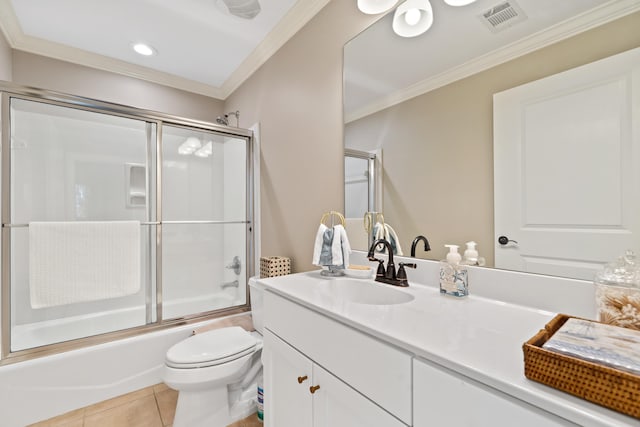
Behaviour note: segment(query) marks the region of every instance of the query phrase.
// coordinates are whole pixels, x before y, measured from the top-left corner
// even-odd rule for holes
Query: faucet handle
[[[414,268],[418,267],[416,263],[401,263],[403,262],[399,263],[399,268],[397,274],[397,278],[400,283],[399,286],[408,286],[408,280],[406,272],[405,267],[410,268]]]
[[[369,261],[376,261],[379,263],[376,274],[376,278],[381,277],[385,277],[386,272],[385,269],[384,264],[384,260],[376,258],[372,256],[368,257]]]

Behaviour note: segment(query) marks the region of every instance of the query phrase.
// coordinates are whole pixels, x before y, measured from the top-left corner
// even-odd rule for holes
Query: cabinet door
[[[313,427],[357,427],[361,426],[372,427],[407,427],[403,423],[331,374],[317,365],[313,365],[313,386],[319,387],[313,394]]]
[[[459,427],[480,427],[516,425],[520,427],[565,427],[577,425],[467,378],[433,364],[414,359],[414,391],[413,395],[414,419],[414,427],[431,427],[436,426]]]
[[[263,361],[264,383],[265,427],[312,427],[312,395],[309,390],[312,376],[312,364],[310,360],[266,329],[264,335]]]

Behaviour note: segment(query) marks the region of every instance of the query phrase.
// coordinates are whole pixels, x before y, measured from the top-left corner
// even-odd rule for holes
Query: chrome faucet
[[[426,237],[419,235],[413,240],[411,248],[411,257],[415,258],[416,247],[418,243],[421,239],[424,243],[424,251],[430,251],[431,249],[428,241]]]
[[[371,261],[376,261],[379,263],[376,275],[375,281],[392,285],[405,287],[408,286],[408,281],[405,269],[405,267],[412,268],[416,268],[416,263],[399,263],[399,268],[396,275],[396,272],[393,255],[393,250],[390,242],[384,239],[378,239],[373,242],[366,257]],[[380,259],[374,257],[375,249],[379,244],[385,244],[389,256],[386,270],[384,266],[384,260]]]
[[[221,289],[224,289],[229,287],[233,287],[238,288],[239,286],[239,281],[237,280],[233,280],[235,281],[227,282],[226,282],[221,285]]]

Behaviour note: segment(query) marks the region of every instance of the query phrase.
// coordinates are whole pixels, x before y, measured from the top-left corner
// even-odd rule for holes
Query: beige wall
[[[446,243],[461,244],[469,240],[478,241],[480,254],[487,257],[489,264],[493,263],[494,228],[493,217],[492,94],[621,52],[640,46],[640,12],[441,88],[347,125],[346,134],[348,142],[375,141],[382,143],[384,163],[384,216],[399,234],[403,248],[407,253],[413,237],[422,233],[429,238],[433,251],[429,253],[417,252],[421,258],[444,259]]]
[[[261,125],[261,145],[262,256],[280,255],[292,257],[294,271],[303,271],[315,268],[311,264],[314,237],[323,212],[331,210],[343,211],[343,204],[342,61],[342,46],[377,18],[358,13],[355,1],[340,0],[331,2],[272,57],[226,101],[225,108],[229,110],[240,109],[243,122],[249,125],[259,121]]]
[[[223,112],[224,101],[180,90],[122,75],[91,68],[16,50],[13,56],[13,82],[20,85],[31,86],[136,107],[199,120],[212,121]]]
[[[8,81],[12,81],[12,50],[9,45],[1,30],[0,33],[0,80]]]

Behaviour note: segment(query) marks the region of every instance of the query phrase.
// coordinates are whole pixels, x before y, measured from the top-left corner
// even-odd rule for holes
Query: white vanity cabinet
[[[265,409],[264,414],[266,426],[299,427],[309,427],[313,426],[312,417],[312,395],[309,389],[313,384],[313,364],[310,360],[280,339],[268,330],[264,330],[264,344],[262,356],[264,381]]]
[[[407,427],[401,422],[321,367],[316,364],[270,332],[265,330],[263,358],[265,377],[265,426],[290,427],[353,427],[357,426],[378,427]]]
[[[265,398],[265,427],[405,427],[411,424],[411,381],[411,355],[372,337],[270,292],[264,292],[265,326],[263,355]]]
[[[414,359],[414,390],[413,394],[414,416],[414,427],[431,427],[436,426],[459,427],[479,427],[516,425],[520,427],[565,427],[577,425],[491,388],[432,363]]]

